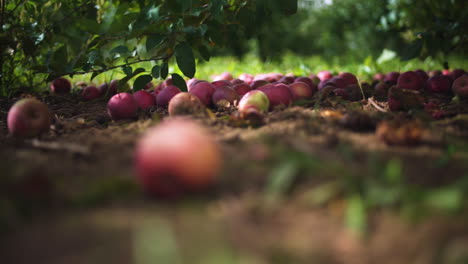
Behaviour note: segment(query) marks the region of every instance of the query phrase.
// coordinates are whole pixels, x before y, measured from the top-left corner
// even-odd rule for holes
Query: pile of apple
[[[329,71],[324,71],[308,76],[295,76],[291,74],[270,73],[257,75],[241,74],[237,79],[227,72],[213,77],[212,81],[193,79],[187,81],[188,92],[182,92],[169,78],[153,89],[150,82],[144,89],[133,93],[117,93],[118,81],[114,80],[108,84],[103,84],[97,87],[82,85],[81,96],[83,100],[91,100],[107,95],[112,95],[107,104],[108,115],[114,120],[135,118],[139,109],[146,110],[156,107],[166,108],[171,116],[201,113],[207,108],[236,108],[239,117],[249,120],[262,119],[267,112],[275,109],[287,107],[300,100],[311,100],[317,93],[323,97],[338,97],[353,101],[372,96],[377,100],[387,101],[391,111],[404,110],[408,108],[407,99],[419,94],[429,95],[434,93],[451,95],[455,94],[463,99],[468,98],[468,74],[463,70],[458,69],[451,71],[432,71],[427,73],[421,70],[376,74],[372,84],[360,83],[354,74],[345,71],[335,76]],[[207,130],[191,119],[183,118],[172,118],[149,130],[138,140],[135,153],[135,168],[138,181],[148,194],[170,197],[207,188],[216,183],[216,178],[222,163],[220,148]],[[8,114],[8,127],[11,134],[17,137],[34,137],[48,131],[51,123],[51,114],[46,105],[36,99],[22,99],[13,105]],[[71,93],[71,84],[66,78],[59,78],[50,83],[51,92],[58,94]],[[431,103],[415,100],[422,104],[430,105]]]

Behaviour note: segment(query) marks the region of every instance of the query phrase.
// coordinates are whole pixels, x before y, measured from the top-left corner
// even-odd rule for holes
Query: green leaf
[[[396,52],[392,51],[393,50],[384,49],[383,51],[377,60],[377,63],[380,64],[390,61],[396,58],[397,55]]]
[[[454,187],[447,187],[442,189],[436,190],[429,192],[425,199],[425,203],[429,206],[433,208],[438,209],[453,211],[460,209],[462,205],[463,199],[463,193],[461,190]]]
[[[128,76],[131,75],[133,70],[131,66],[125,66],[123,67],[122,68],[123,72]]]
[[[161,44],[165,36],[161,34],[152,34],[147,37],[146,44],[146,50],[149,51],[154,48]]]
[[[166,78],[168,75],[168,64],[169,63],[165,62],[161,65],[160,73],[160,77],[163,79],[167,79]]]
[[[146,75],[142,75],[138,76],[134,82],[133,86],[133,90],[136,91],[143,89],[145,86],[146,85],[153,79],[151,75],[147,74]]]
[[[112,54],[126,54],[130,52],[130,51],[127,46],[124,45],[120,45],[114,48],[109,52]]]
[[[172,79],[174,85],[178,87],[181,91],[186,92],[188,91],[187,86],[185,81],[180,75],[176,73],[172,73],[171,75]]]
[[[160,77],[160,73],[161,67],[159,65],[155,65],[152,69],[151,74],[154,77],[152,78],[158,79]]]
[[[207,47],[203,45],[199,47],[198,50],[203,59],[203,60],[208,61],[209,61],[211,56],[209,51]]]
[[[97,76],[102,73],[104,72],[100,71],[98,72],[93,72],[93,73],[90,79],[91,81]]]
[[[401,59],[404,61],[406,61],[417,57],[422,54],[421,53],[423,46],[424,43],[422,39],[418,39],[409,44],[409,46],[405,49],[404,49],[401,55]]]
[[[156,21],[158,20],[160,16],[159,15],[159,6],[153,6],[155,5],[151,6],[147,12],[147,19],[151,21]]]
[[[196,69],[195,60],[192,49],[188,43],[184,42],[178,44],[175,48],[175,53],[177,65],[184,75],[190,78],[193,78],[195,74]]]

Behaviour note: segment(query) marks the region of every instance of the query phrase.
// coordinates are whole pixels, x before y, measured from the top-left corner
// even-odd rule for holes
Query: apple
[[[294,76],[285,76],[281,77],[278,81],[280,83],[282,83],[288,85],[294,82],[295,78]]]
[[[414,90],[420,90],[424,88],[424,82],[422,78],[421,78],[419,74],[413,71],[408,71],[403,73],[398,77],[397,84],[397,88],[401,89]]]
[[[453,83],[452,85],[452,89],[454,93],[462,98],[468,98],[468,75],[464,74],[456,79]]]
[[[316,75],[320,80],[322,82],[326,80],[331,79],[333,76],[331,72],[326,70],[322,70],[324,71],[321,71]]]
[[[87,86],[88,86],[86,82],[83,81],[79,81],[75,83],[75,86],[79,89],[83,89]]]
[[[298,81],[297,81],[287,86],[292,96],[292,100],[295,101],[306,99],[311,99],[313,95],[314,92],[308,84],[304,82]]]
[[[276,84],[271,84],[263,86],[258,89],[266,94],[270,102],[270,110],[274,109],[280,107],[278,108],[288,107],[292,102],[292,95],[287,85],[280,83]]]
[[[159,107],[167,107],[169,103],[170,100],[177,94],[181,92],[181,90],[177,87],[173,85],[169,85],[164,88],[157,94],[156,101],[156,105]]]
[[[388,92],[391,86],[390,84],[386,82],[381,81],[377,83],[374,88],[374,98],[379,101],[386,101],[387,99]]]
[[[173,116],[180,115],[189,115],[203,113],[206,107],[199,99],[198,97],[190,93],[186,92],[180,92],[173,97],[169,102],[168,109],[169,115]]]
[[[263,80],[256,80],[251,83],[252,90],[258,89],[260,87],[271,83],[267,82],[269,81]]]
[[[347,84],[348,82],[343,78],[336,76],[327,80],[320,82],[318,88],[320,90],[327,85],[329,85],[333,86],[337,88],[344,88],[349,84]]]
[[[85,101],[93,100],[99,98],[101,95],[101,93],[96,86],[92,85],[84,88],[81,92],[81,98]]]
[[[188,91],[198,97],[203,104],[208,107],[212,105],[212,97],[215,91],[215,87],[210,83],[206,82],[200,82],[196,84]]]
[[[313,80],[307,77],[298,77],[293,81],[296,82],[302,82],[308,84],[309,86],[312,90],[312,91],[316,91],[317,89],[317,85],[312,81]]]
[[[397,83],[398,79],[400,75],[400,73],[398,72],[391,72],[387,73],[383,81],[388,83],[392,85]]]
[[[237,94],[241,97],[247,93],[248,92],[252,90],[252,88],[246,83],[242,83],[240,84],[234,85],[233,89],[237,92]]]
[[[238,79],[235,79],[231,81],[231,82],[233,86],[239,84],[241,84],[246,83],[242,80]]]
[[[320,79],[316,76],[318,75],[312,74],[310,74],[309,77],[315,85],[316,86],[320,83]]]
[[[238,110],[242,118],[248,119],[251,117],[259,118],[263,118],[263,115],[268,112],[269,108],[270,102],[266,94],[259,90],[252,90],[245,94],[240,100],[238,106]]]
[[[193,121],[188,119],[171,119],[162,122],[160,125],[148,129],[137,142],[134,157],[134,164],[137,181],[146,194],[151,196],[169,198],[175,198],[187,192],[199,192],[211,187],[217,182],[222,165],[222,153],[218,144],[207,130]]]
[[[224,72],[218,75],[216,75],[212,77],[213,81],[224,80],[230,81],[233,80],[233,77],[231,73],[228,72]]]
[[[239,75],[238,79],[239,79],[245,82],[250,85],[253,81],[254,80],[254,76],[250,74],[246,73],[242,73],[244,74]]]
[[[346,83],[346,86],[351,85],[358,85],[358,80],[354,74],[347,72],[343,72],[339,74],[338,77],[344,79]]]
[[[430,78],[438,75],[443,75],[442,72],[443,71],[437,70],[431,70],[433,71],[429,71],[428,75]]]
[[[216,88],[224,86],[228,86],[232,87],[232,83],[226,80],[217,80],[219,81],[214,81],[210,83]]]
[[[418,69],[414,71],[418,74],[419,74],[420,78],[425,82],[427,82],[427,81],[429,78],[428,74],[423,70],[422,69]]]
[[[450,93],[452,90],[452,85],[453,81],[452,78],[446,75],[435,75],[427,80],[427,84],[426,87],[428,91],[438,93]]]
[[[139,108],[143,110],[146,110],[150,108],[156,104],[156,100],[155,97],[148,92],[144,90],[142,90],[135,92],[133,95],[133,97]]]
[[[337,88],[333,89],[332,93],[336,96],[342,97],[345,100],[349,100],[350,95],[348,93],[344,88]]]
[[[450,72],[452,72],[448,69],[443,69],[442,72],[443,75],[450,75]]]
[[[132,94],[126,93],[118,93],[110,98],[107,104],[107,111],[109,115],[113,120],[117,120],[134,118],[137,114],[138,106],[133,97]]]
[[[18,101],[10,108],[8,113],[7,120],[8,129],[11,134],[16,137],[24,138],[28,138],[37,136],[45,132],[49,131],[51,123],[51,115],[47,105],[40,101],[36,99],[32,98],[26,98]]]
[[[385,77],[385,74],[381,73],[377,73],[373,76],[373,80],[376,81],[383,81]]]
[[[236,102],[238,102],[240,97],[234,89],[228,86],[223,86],[215,89],[215,91],[212,96],[212,101],[217,107],[222,108],[226,107],[231,106]]]
[[[119,80],[115,79],[110,82],[108,87],[108,91],[106,91],[108,95],[114,95],[118,93]],[[127,91],[130,90],[128,83],[126,83],[124,89],[122,89]]]
[[[465,71],[462,69],[456,69],[452,70],[449,74],[450,78],[451,76],[453,80],[455,80],[464,74],[465,74]]]
[[[57,78],[51,82],[50,87],[51,91],[56,94],[66,94],[70,93],[71,89],[71,85],[70,81],[65,78],[61,77],[60,77],[58,78]]]

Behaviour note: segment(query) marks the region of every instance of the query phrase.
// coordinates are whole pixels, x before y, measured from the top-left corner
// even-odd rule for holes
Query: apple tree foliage
[[[169,73],[168,65],[171,60],[175,61],[181,72],[188,78],[192,78],[196,72],[196,60],[208,61],[212,50],[229,44],[229,36],[235,35],[241,32],[252,30],[258,20],[257,13],[265,14],[261,19],[267,19],[268,14],[279,13],[286,15],[294,13],[297,8],[297,0],[140,0],[133,1],[117,0],[81,0],[71,1],[49,0],[0,0],[0,75],[1,94],[5,95],[20,87],[31,87],[42,85],[59,76],[92,73],[92,78],[108,70],[121,69],[126,75],[118,85],[123,85],[133,78],[134,89],[140,89],[154,78],[165,78],[171,74],[176,85],[186,89],[182,76],[177,73]],[[134,64],[150,60],[155,63],[151,69],[135,68]]]

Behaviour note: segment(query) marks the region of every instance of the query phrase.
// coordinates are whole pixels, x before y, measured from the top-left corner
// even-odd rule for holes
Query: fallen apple
[[[252,88],[246,83],[242,83],[234,85],[233,89],[236,91],[240,98],[241,97],[244,95],[248,92],[252,90]]]
[[[298,81],[297,81],[287,86],[292,96],[292,101],[311,99],[314,93],[314,92],[308,84],[304,82]]]
[[[180,115],[188,115],[199,114],[203,113],[206,107],[199,99],[198,97],[190,93],[186,92],[182,92],[175,95],[169,102],[168,109],[169,115],[173,116]]]
[[[49,130],[51,123],[51,115],[48,108],[46,104],[36,99],[30,98],[26,98],[18,101],[11,107],[8,113],[7,121],[8,129],[11,134],[16,137],[20,137],[24,138],[33,137],[37,136]]]
[[[129,119],[135,117],[138,109],[138,106],[133,97],[132,94],[126,93],[118,93],[110,98],[107,105],[107,111],[109,115],[113,120]]]
[[[154,96],[150,93],[146,91],[142,90],[138,91],[133,94],[133,97],[139,108],[143,110],[146,110],[150,108],[156,104],[156,100]]]
[[[269,100],[270,104],[270,110],[277,108],[281,108],[288,107],[292,102],[292,96],[290,91],[287,85],[280,83],[276,84],[272,84],[263,86],[259,88],[258,89],[266,94]]]
[[[456,79],[453,83],[452,85],[452,89],[454,93],[462,98],[468,98],[468,75],[462,75]]]
[[[212,105],[212,97],[215,91],[215,87],[210,83],[206,82],[200,82],[196,84],[188,91],[198,97],[203,104],[208,107]]]
[[[421,90],[423,89],[425,85],[423,80],[418,73],[417,73],[413,71],[408,71],[403,73],[398,77],[397,84],[397,88],[401,89],[412,90]]]
[[[216,87],[215,91],[212,96],[212,100],[213,104],[217,106],[219,108],[223,108],[234,105],[235,102],[238,102],[240,97],[234,89],[228,86],[222,86],[217,88]]]
[[[137,181],[144,191],[146,193],[152,196],[170,198],[174,198],[188,192],[196,192],[204,190],[211,187],[216,183],[222,164],[222,154],[219,146],[212,135],[203,127],[191,120],[185,119],[171,119],[147,130],[137,143],[134,159],[134,163]]]
[[[61,77],[59,77],[52,81],[50,85],[50,88],[53,93],[60,94],[65,94],[70,93],[71,89],[71,85],[70,81],[65,78]]]
[[[92,85],[84,88],[81,92],[81,96],[82,100],[87,101],[96,99],[100,97],[101,95],[101,94],[97,87],[93,85]]]
[[[443,75],[439,74],[441,75],[436,75],[428,79],[426,87],[428,91],[438,93],[448,93],[452,92],[452,85],[453,81],[452,78],[446,75]]]
[[[170,85],[165,87],[157,94],[156,101],[156,105],[159,107],[167,107],[169,103],[170,100],[177,94],[181,92],[181,90],[177,87],[173,85]]]

